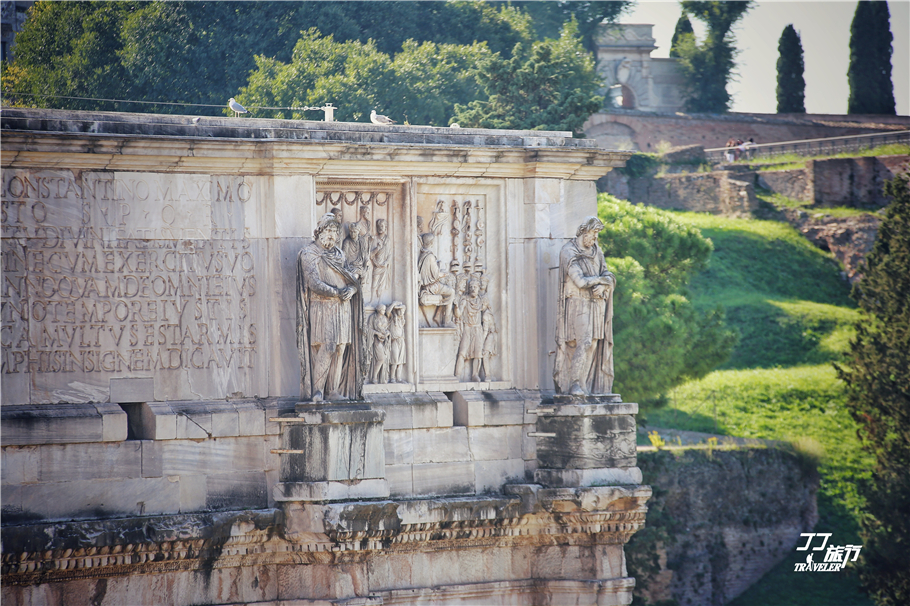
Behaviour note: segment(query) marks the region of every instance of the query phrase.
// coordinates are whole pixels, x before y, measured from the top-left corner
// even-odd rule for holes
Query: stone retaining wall
[[[630,565],[639,581],[634,592],[648,605],[674,599],[677,604],[721,605],[730,602],[794,550],[802,532],[810,532],[818,519],[816,499],[818,477],[811,465],[802,464],[795,455],[777,449],[740,447],[733,449],[675,449],[640,454],[639,459],[646,481],[653,485],[655,493],[650,505],[647,528],[630,543],[628,550]],[[659,559],[656,569],[649,561],[655,554]]]

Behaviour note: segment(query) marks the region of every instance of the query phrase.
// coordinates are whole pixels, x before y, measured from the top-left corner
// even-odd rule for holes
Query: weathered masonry
[[[2,117],[2,302],[0,308],[2,403],[2,596],[4,604],[453,603],[629,604],[634,580],[627,576],[622,546],[643,523],[649,493],[635,464],[634,405],[614,395],[572,397],[554,394],[553,374],[560,253],[587,215],[596,214],[595,181],[629,157],[562,132],[510,131],[34,110],[4,110]],[[357,271],[363,331],[362,401],[301,409],[300,260],[321,224],[338,231],[338,248]]]

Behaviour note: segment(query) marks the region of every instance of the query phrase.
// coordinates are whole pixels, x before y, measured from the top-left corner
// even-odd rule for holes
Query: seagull
[[[234,112],[236,118],[241,114],[248,113],[248,111],[233,98],[229,99],[228,107]]]
[[[377,114],[375,109],[373,109],[370,116],[371,122],[378,125],[384,125],[395,124],[396,122],[384,115]]]
[[[195,124],[196,124],[200,121],[200,117],[197,116],[192,119],[192,123]]]
[[[449,127],[453,129],[457,129],[461,128],[459,124],[457,123],[452,123]]]

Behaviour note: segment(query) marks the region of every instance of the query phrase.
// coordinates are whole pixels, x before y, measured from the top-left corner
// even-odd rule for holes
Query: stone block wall
[[[213,402],[149,402],[130,407],[133,435],[127,435],[125,412],[122,434],[112,441],[95,441],[94,433],[59,432],[55,438],[62,443],[44,443],[43,419],[4,421],[2,459],[3,516],[6,521],[89,519],[99,517],[181,513],[275,507],[271,488],[278,480],[278,472],[279,424],[271,419],[293,412],[296,401],[290,399],[273,399],[257,401]],[[526,435],[535,429],[536,416],[525,412],[539,406],[540,392],[507,390],[503,391],[373,395],[369,404],[386,413],[383,435],[385,471],[393,497],[426,497],[501,493],[504,484],[530,481],[537,466],[536,440]]]
[[[818,519],[816,499],[818,476],[811,465],[803,463],[793,454],[770,448],[739,448],[735,449],[690,449],[641,453],[639,459],[645,480],[657,488],[650,506],[648,529],[629,544],[628,557],[638,579],[635,591],[644,604],[657,604],[672,600],[680,604],[726,604],[734,599],[794,550],[802,532],[810,532]],[[648,572],[648,558],[659,555],[659,569]]]
[[[700,145],[707,149],[723,147],[731,137],[747,140],[752,137],[758,144],[864,134],[868,133],[907,130],[910,126],[910,118],[899,116],[893,118],[881,116],[854,116],[753,114],[700,114],[660,113],[624,110],[593,114],[584,125],[586,136],[597,140],[601,146],[656,153],[659,142],[666,141],[673,146]]]
[[[746,181],[740,180],[739,175],[724,171],[716,171],[705,173],[669,174],[653,177],[646,177],[627,179],[628,199],[635,203],[643,203],[665,209],[708,212],[730,216],[748,217],[757,207],[757,201],[752,184]],[[612,185],[623,178],[617,177],[606,181],[607,192],[615,190],[620,192],[624,189],[621,185],[616,187]]]

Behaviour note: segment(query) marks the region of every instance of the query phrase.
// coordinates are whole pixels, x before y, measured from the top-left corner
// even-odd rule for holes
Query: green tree
[[[706,23],[708,31],[705,41],[699,45],[692,34],[679,37],[676,48],[685,80],[683,91],[686,98],[685,107],[687,111],[715,113],[729,110],[731,98],[725,87],[732,76],[735,54],[734,39],[730,31],[732,27],[751,7],[751,1],[703,1],[685,0],[681,2],[684,11]]]
[[[497,54],[488,57],[476,66],[475,74],[486,98],[472,101],[466,105],[456,104],[454,121],[465,127],[544,130],[568,130],[580,135],[584,121],[602,107],[603,97],[596,94],[600,82],[592,56],[583,50],[576,23],[571,21],[565,25],[559,38],[535,42],[528,48],[517,44],[510,59],[504,58]]]
[[[577,22],[584,47],[592,53],[595,49],[597,31],[604,22],[612,23],[633,4],[630,0],[605,1],[557,0],[559,1],[512,1],[511,5],[520,8],[530,16],[538,40],[558,37],[565,24],[573,19]]]
[[[76,99],[63,99],[58,97],[80,97],[121,98],[122,84],[128,80],[126,71],[119,61],[118,53],[121,48],[120,33],[123,24],[137,4],[129,2],[38,2],[29,9],[29,17],[23,30],[16,37],[16,58],[14,63],[3,66],[2,87],[6,102],[18,105],[53,108],[88,109],[99,109],[98,102]],[[100,108],[128,110],[132,108],[105,104]]]
[[[475,65],[493,55],[484,44],[464,45],[406,42],[400,52],[393,57],[381,52],[372,41],[364,43],[354,40],[339,43],[331,36],[322,36],[315,29],[304,33],[296,45],[290,61],[286,63],[262,56],[256,56],[257,69],[250,75],[247,86],[243,87],[236,99],[248,107],[292,107],[315,106],[331,101],[337,105],[336,120],[357,121],[373,107],[381,113],[391,113],[400,121],[407,119],[410,123],[443,126],[449,123],[455,102],[467,102],[476,98],[479,93],[473,70]],[[307,116],[302,111],[284,110],[255,110],[257,116],[303,119]]]
[[[853,295],[864,312],[864,319],[856,327],[857,332],[846,363],[837,371],[846,384],[849,411],[860,426],[858,431],[864,448],[876,458],[872,480],[863,488],[867,504],[862,520],[863,542],[860,577],[874,599],[882,606],[894,606],[910,603],[910,568],[907,564],[910,545],[910,430],[910,190],[907,176],[899,176],[885,185],[885,193],[892,198],[872,250],[866,261],[863,278],[854,287]]]
[[[850,50],[850,61],[848,71],[848,81],[850,89],[848,104],[848,114],[895,114],[895,102],[891,77],[892,68],[891,61],[893,36],[890,30],[890,14],[886,1],[859,1],[851,25]]]
[[[683,11],[675,26],[674,33],[671,40],[671,47],[669,53],[669,57],[679,58],[678,45],[683,37],[688,35],[694,37],[694,31],[691,23],[685,11]]]
[[[793,25],[789,24],[784,29],[779,40],[779,57],[777,63],[777,113],[805,113],[804,97],[805,91],[803,50],[801,44],[801,40]]]
[[[469,46],[478,41],[507,57],[518,42],[530,43],[533,39],[530,17],[517,8],[483,2],[223,2],[208,0],[163,2],[37,2],[20,36],[15,62],[3,69],[3,91],[6,98],[48,107],[182,113],[212,113],[212,108],[190,107],[178,103],[205,104],[222,107],[248,79],[250,72],[258,69],[257,56],[289,63],[301,33],[315,27],[341,42],[356,41],[366,45],[371,40],[376,51],[389,55],[400,52],[407,40]],[[137,100],[162,104],[130,104],[53,98],[54,95]]]
[[[617,276],[614,319],[614,338],[616,350],[623,353],[615,358],[616,390],[631,400],[655,403],[657,398],[673,387],[691,379],[701,378],[728,359],[737,339],[736,335],[725,327],[723,309],[697,309],[688,298],[686,286],[692,275],[706,267],[712,251],[711,241],[702,237],[698,229],[678,222],[666,211],[634,205],[602,193],[599,199],[599,216],[606,226],[599,238],[610,268]]]

